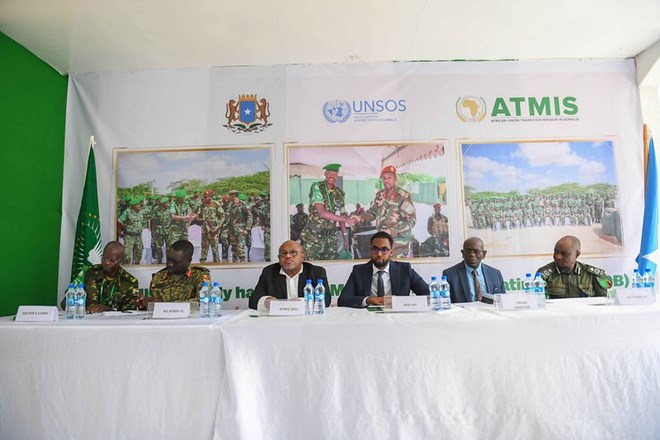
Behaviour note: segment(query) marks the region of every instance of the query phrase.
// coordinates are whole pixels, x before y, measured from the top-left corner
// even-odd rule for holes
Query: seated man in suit
[[[269,310],[271,301],[281,299],[281,300],[302,298],[305,284],[307,279],[311,279],[315,287],[319,279],[323,279],[326,294],[325,298],[326,308],[330,305],[331,299],[329,285],[325,269],[303,261],[304,257],[303,248],[298,241],[288,240],[281,245],[278,252],[278,262],[265,267],[262,272],[253,293],[249,299],[249,307],[264,312]]]
[[[495,268],[481,263],[485,257],[487,252],[484,248],[483,241],[477,237],[471,237],[464,241],[462,251],[463,261],[443,271],[442,275],[446,275],[450,287],[451,303],[473,302],[476,301],[492,302],[482,297],[482,293],[498,294],[505,293],[505,289],[502,275],[500,271]]]
[[[393,295],[409,295],[411,290],[417,295],[429,295],[428,285],[411,267],[410,263],[391,261],[393,242],[391,235],[383,231],[379,231],[371,237],[371,260],[363,264],[355,265],[338,299],[338,306],[343,306],[359,308],[369,305],[384,305],[384,296]]]

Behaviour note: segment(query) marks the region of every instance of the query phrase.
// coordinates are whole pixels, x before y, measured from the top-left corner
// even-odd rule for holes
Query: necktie
[[[477,272],[476,268],[475,270],[474,268],[472,272],[475,289],[476,298],[477,302],[482,300],[482,296],[481,289]]]
[[[377,296],[382,297],[384,296],[384,286],[383,275],[384,271],[380,270],[378,271],[377,288]]]

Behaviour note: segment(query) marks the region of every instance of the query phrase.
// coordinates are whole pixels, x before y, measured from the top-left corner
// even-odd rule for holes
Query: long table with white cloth
[[[454,306],[450,311],[432,313],[374,313],[363,309],[331,308],[322,316],[268,317],[251,310],[227,313],[218,320],[167,321],[89,317],[81,321],[32,324],[0,319],[0,438],[182,438],[209,439],[384,439],[420,438],[660,439],[660,306],[604,306],[602,298],[549,301],[545,309],[501,313],[481,303]]]

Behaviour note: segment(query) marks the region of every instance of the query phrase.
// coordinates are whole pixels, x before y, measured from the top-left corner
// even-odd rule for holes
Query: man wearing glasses
[[[315,287],[318,279],[323,279],[326,293],[325,298],[326,308],[330,305],[331,299],[329,286],[325,269],[303,261],[305,255],[299,242],[290,240],[284,242],[280,247],[278,253],[278,262],[265,267],[262,272],[253,293],[249,299],[249,307],[264,312],[269,311],[270,301],[302,298],[305,284],[307,279],[311,279]]]
[[[371,237],[371,260],[363,264],[355,265],[338,299],[338,306],[361,308],[369,305],[384,306],[384,297],[391,295],[409,295],[411,291],[418,295],[429,295],[428,285],[412,268],[410,263],[391,261],[393,242],[391,235],[381,230]]]
[[[501,272],[497,269],[481,262],[485,257],[487,252],[484,248],[484,243],[479,237],[470,237],[464,241],[462,251],[463,261],[443,271],[443,275],[447,275],[447,280],[450,286],[451,303],[480,302],[492,303],[491,299],[483,296],[484,293],[495,294],[501,294],[505,293],[505,288]]]
[[[87,295],[87,313],[96,313],[115,310],[122,311],[135,309],[138,298],[138,280],[121,266],[125,258],[125,248],[120,242],[112,241],[107,243],[103,251],[101,263],[90,266],[85,273],[84,282]],[[65,309],[65,298],[60,305]]]

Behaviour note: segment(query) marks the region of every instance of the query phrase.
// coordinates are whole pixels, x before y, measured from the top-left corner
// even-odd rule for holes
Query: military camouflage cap
[[[382,169],[380,174],[381,176],[386,173],[390,173],[395,174],[397,173],[396,167],[392,166],[393,165],[390,165],[386,166]]]
[[[335,163],[330,163],[332,164],[328,164],[323,167],[324,170],[338,172],[340,167],[341,167],[341,164]]]

